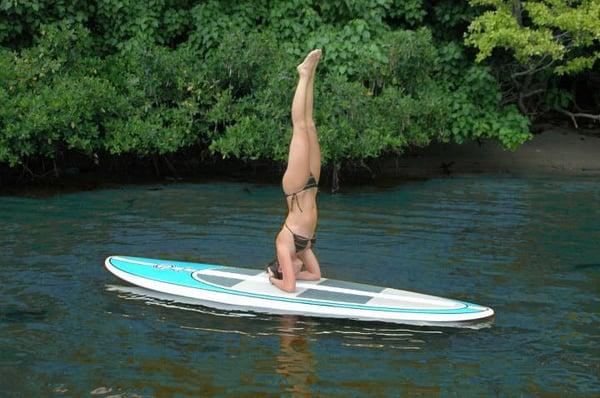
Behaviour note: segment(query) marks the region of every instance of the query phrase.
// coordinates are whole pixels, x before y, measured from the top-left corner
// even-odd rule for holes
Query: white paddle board
[[[493,317],[494,311],[490,308],[465,302],[390,288],[323,278],[318,281],[297,281],[295,293],[284,292],[271,285],[264,270],[241,268],[218,265],[121,256],[110,256],[105,261],[105,268],[119,278],[138,286],[159,292],[181,297],[198,304],[223,309],[281,314],[290,314],[321,317],[327,317],[421,325],[456,326],[466,323],[476,323],[486,321]]]

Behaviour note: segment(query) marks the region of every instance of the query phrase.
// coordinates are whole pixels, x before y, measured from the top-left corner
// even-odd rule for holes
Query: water
[[[272,256],[272,239],[283,218],[284,206],[280,187],[229,183],[182,184],[127,187],[38,198],[0,197],[0,395],[9,397],[68,396],[118,397],[253,396],[316,396],[339,397],[384,396],[529,396],[598,395],[600,391],[600,184],[597,179],[522,179],[492,176],[480,176],[405,183],[389,187],[361,186],[333,195],[321,192],[317,251],[326,277],[390,286],[474,302],[494,308],[498,316],[491,327],[478,330],[417,327],[325,319],[230,313],[156,298],[121,282],[102,269],[103,259],[111,253],[218,263],[246,267],[262,267]]]

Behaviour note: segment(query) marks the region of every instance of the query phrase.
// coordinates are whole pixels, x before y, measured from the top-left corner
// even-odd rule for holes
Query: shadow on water
[[[575,264],[573,267],[574,270],[579,270],[596,269],[600,269],[600,263],[583,263],[579,264]]]
[[[24,309],[12,307],[0,307],[0,323],[15,323],[34,322],[38,322],[46,320],[48,313],[46,310],[40,309]]]

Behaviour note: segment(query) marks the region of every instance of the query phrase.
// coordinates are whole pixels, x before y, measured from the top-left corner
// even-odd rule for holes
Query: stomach
[[[293,210],[288,199],[288,214],[285,221],[286,223],[295,233],[309,238],[312,237],[316,228],[317,224],[318,213],[316,204],[314,200],[310,203],[304,203],[301,199],[300,204],[302,211],[298,208],[298,205],[294,199],[294,203]]]

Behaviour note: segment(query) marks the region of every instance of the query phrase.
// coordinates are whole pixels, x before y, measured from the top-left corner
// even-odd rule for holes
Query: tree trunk
[[[152,161],[155,171],[157,177],[160,177],[160,171],[157,158],[159,156],[157,155],[152,155]]]
[[[340,165],[338,162],[334,162],[334,163],[332,167],[332,178],[331,193],[336,193],[339,189],[339,175]]]
[[[513,0],[512,5],[512,13],[521,28],[523,26],[522,9],[522,1],[520,0]]]
[[[170,170],[173,175],[174,178],[178,180],[181,180],[181,178],[178,173],[176,169],[170,161],[167,154],[162,157],[163,158],[167,166]]]

